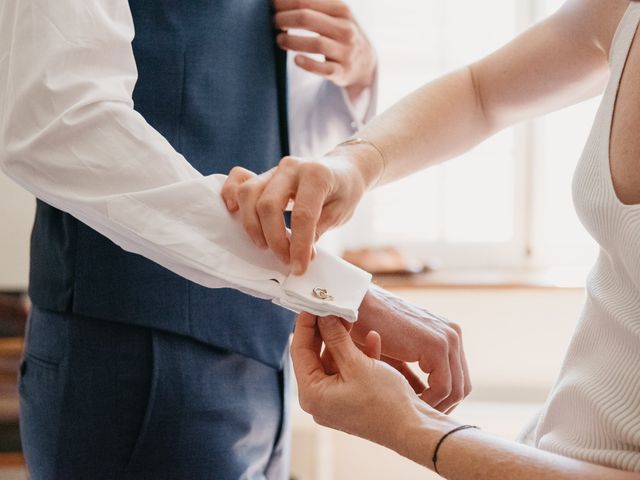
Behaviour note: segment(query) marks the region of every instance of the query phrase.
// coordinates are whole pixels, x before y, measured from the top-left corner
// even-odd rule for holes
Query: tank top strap
[[[611,79],[610,84],[617,85],[621,78],[628,56],[633,41],[640,22],[640,2],[634,2],[632,1],[625,12],[616,30],[611,46],[610,57],[609,61],[611,70]]]

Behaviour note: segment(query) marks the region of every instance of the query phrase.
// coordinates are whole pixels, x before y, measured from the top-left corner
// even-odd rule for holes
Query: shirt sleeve
[[[194,282],[209,287],[232,287],[254,296],[267,299],[297,312],[306,311],[319,315],[337,315],[353,321],[370,282],[370,275],[323,251],[317,257],[304,277],[294,277],[272,252],[256,248],[245,233],[239,221],[227,212],[219,195],[225,176],[219,175],[203,176],[133,109],[132,94],[138,76],[131,44],[134,35],[133,22],[127,0],[31,0],[4,0],[0,6],[0,165],[5,173],[40,199],[72,215],[128,251],[142,255]]]
[[[322,155],[363,127],[376,114],[378,85],[378,73],[377,69],[372,87],[364,90],[358,99],[354,102],[348,96],[346,90],[319,76],[308,72],[298,67],[293,60],[294,55],[288,54],[288,108],[290,148],[292,156],[309,157]]]

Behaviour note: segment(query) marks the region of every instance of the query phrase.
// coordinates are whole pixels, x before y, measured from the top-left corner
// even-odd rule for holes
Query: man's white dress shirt
[[[138,76],[131,44],[135,32],[127,0],[3,0],[0,4],[0,166],[7,175],[46,203],[69,213],[125,249],[144,256],[194,282],[212,288],[231,287],[257,297],[269,299],[285,308],[322,315],[335,314],[355,322],[357,311],[370,282],[370,275],[321,250],[305,275],[297,277],[269,251],[257,249],[245,233],[238,219],[228,213],[219,194],[225,175],[203,176],[133,109],[132,93]],[[364,118],[356,118],[341,89],[290,65],[290,116],[292,153],[300,155],[320,154],[349,135]],[[315,288],[325,288],[333,299],[322,299],[312,293]],[[370,106],[359,107],[370,114]]]

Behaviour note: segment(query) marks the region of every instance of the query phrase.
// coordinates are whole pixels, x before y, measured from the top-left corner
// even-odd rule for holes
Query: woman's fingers
[[[334,375],[338,372],[338,368],[329,350],[325,348],[321,355],[321,359],[324,370],[327,375]]]
[[[339,318],[335,317],[318,318],[318,326],[323,340],[327,349],[330,353],[338,369],[343,376],[348,375],[353,369],[359,359],[360,352],[353,342],[349,333]]]
[[[299,382],[305,382],[309,380],[326,377],[320,356],[322,341],[317,326],[317,317],[307,313],[303,313],[299,315],[296,325],[291,346],[291,354],[293,361],[293,365],[296,376]]]
[[[240,216],[244,229],[258,248],[266,249],[268,245],[263,233],[263,230],[258,213],[256,209],[256,203],[269,181],[260,175],[254,178],[246,181],[238,187],[238,191],[237,200],[239,208]]]
[[[238,200],[238,190],[241,185],[252,178],[256,177],[256,174],[242,167],[236,166],[230,171],[227,179],[221,191],[221,195],[228,210],[233,213],[239,209]]]
[[[291,227],[290,254],[293,275],[301,275],[306,271],[312,255],[313,246],[317,238],[316,231],[325,201],[331,189],[331,173],[328,168],[318,165],[309,165],[308,169],[300,178],[294,206],[291,215]]]
[[[298,181],[294,171],[288,171],[283,165],[279,166],[271,180],[261,193],[259,197],[255,199],[256,207],[255,207],[265,240],[269,246],[283,263],[290,264],[290,243],[285,222],[284,215],[290,200],[294,196],[297,189]]]
[[[223,188],[223,198],[230,211],[237,214],[254,244],[260,248],[270,248],[283,263],[292,265],[291,272],[296,275],[303,275],[316,254],[314,244],[325,231],[338,225],[350,217],[364,191],[362,177],[354,169],[348,157],[329,158],[325,161],[312,161],[291,157],[284,157],[276,167],[258,176],[242,168],[234,168]],[[291,234],[287,231],[284,213],[293,200],[291,223]]]
[[[238,166],[231,171],[222,191],[222,196],[230,213],[238,212],[244,228],[258,248],[270,248],[284,264],[292,264],[292,274],[302,275],[307,269],[310,262],[316,255],[314,245],[320,236],[317,229],[318,224],[322,221],[322,231],[337,224],[328,225],[327,221],[337,221],[342,217],[336,212],[345,210],[344,205],[332,204],[327,200],[336,187],[336,173],[328,166],[319,162],[310,162],[291,157],[284,157],[278,166],[260,176]],[[291,236],[286,227],[284,214],[294,199],[291,215]],[[324,212],[325,202],[330,203],[330,207]]]

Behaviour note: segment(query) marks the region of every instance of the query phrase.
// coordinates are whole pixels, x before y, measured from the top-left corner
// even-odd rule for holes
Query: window
[[[380,189],[369,196],[342,236],[346,247],[354,247],[375,244],[393,244],[449,267],[496,267],[549,266],[584,267],[593,260],[594,245],[577,220],[571,200],[571,176],[580,154],[598,103],[596,99],[539,120],[500,133],[464,156]],[[378,50],[381,65],[379,111],[383,110],[414,89],[434,78],[486,55],[508,41],[525,28],[558,8],[562,0],[524,0],[512,3],[499,0],[445,2],[441,0],[400,0],[393,2],[354,0],[352,4]]]

